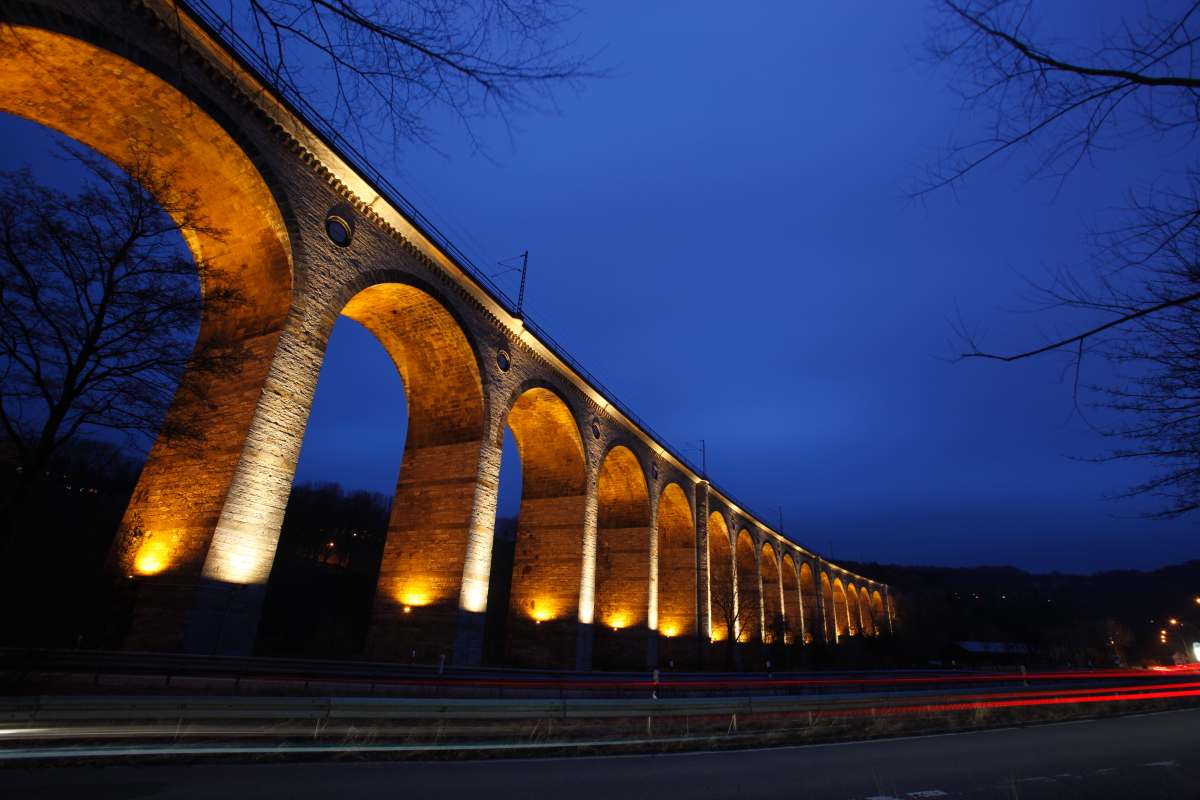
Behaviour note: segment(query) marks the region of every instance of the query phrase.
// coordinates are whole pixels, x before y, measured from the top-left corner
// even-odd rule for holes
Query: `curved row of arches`
[[[100,28],[78,22],[50,31],[40,16],[5,27],[21,44],[0,52],[0,74],[11,91],[0,97],[0,109],[40,122],[121,163],[139,147],[173,173],[224,233],[188,241],[196,257],[217,263],[248,302],[225,315],[205,314],[200,335],[226,334],[253,356],[237,374],[183,378],[209,400],[199,412],[179,398],[167,413],[197,418],[205,444],[184,452],[156,442],[131,502],[110,562],[139,586],[122,645],[130,649],[249,653],[328,337],[340,315],[359,322],[382,344],[403,382],[408,425],[368,635],[367,658],[407,662],[410,653],[451,655],[451,663],[479,664],[485,635],[500,636],[503,664],[546,668],[615,667],[701,660],[711,641],[798,643],[876,632],[889,622],[885,588],[864,585],[736,514],[710,513],[709,485],[664,456],[660,447],[606,413],[582,379],[554,367],[526,341],[518,319],[501,320],[443,255],[428,252],[371,217],[367,203],[346,205],[348,187],[263,113],[256,116],[196,58],[175,64],[176,43],[147,39],[136,47],[120,38],[137,27],[146,38],[164,34],[116,8],[111,31],[86,42],[75,35]],[[505,430],[511,431],[522,463],[519,519],[505,608],[489,601],[500,457]],[[323,224],[333,208],[356,229],[350,246],[331,244]]]

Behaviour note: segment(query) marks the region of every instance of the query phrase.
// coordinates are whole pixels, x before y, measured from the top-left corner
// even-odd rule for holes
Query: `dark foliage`
[[[255,652],[259,655],[322,658],[355,659],[362,657],[386,537],[391,501],[378,492],[344,490],[338,483],[307,483],[294,486],[287,506],[268,587]]]
[[[1165,628],[1181,635],[1190,644],[1198,635],[1169,619],[1200,626],[1200,559],[1148,572],[1119,569],[1085,576],[1054,573],[1035,575],[1013,567],[950,568],[848,563],[848,568],[894,587],[898,615],[899,658],[920,667],[932,660],[948,659],[947,646],[963,641],[1012,643],[1033,652],[1029,666],[1111,666],[1118,655],[1123,664],[1144,666],[1172,663],[1174,653],[1183,649],[1179,638],[1164,646],[1158,633]]]
[[[142,461],[113,443],[98,439],[74,438],[55,451],[14,521],[19,535],[12,538],[5,558],[10,567],[0,588],[0,602],[5,610],[0,616],[0,642],[5,646],[75,648],[100,646],[105,620],[107,588],[102,568],[137,479]],[[0,448],[0,495],[13,491],[22,464],[12,456],[12,448]]]

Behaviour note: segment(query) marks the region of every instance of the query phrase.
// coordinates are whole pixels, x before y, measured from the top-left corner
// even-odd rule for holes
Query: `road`
[[[750,751],[638,757],[456,762],[421,762],[69,769],[15,769],[0,771],[0,796],[6,800],[131,800],[138,797],[171,800],[292,800],[296,798],[438,800],[548,800],[552,798],[662,800],[669,798],[761,800],[843,800],[873,798],[961,797],[982,800],[1102,798],[1200,798],[1200,709],[1103,720],[940,736]]]

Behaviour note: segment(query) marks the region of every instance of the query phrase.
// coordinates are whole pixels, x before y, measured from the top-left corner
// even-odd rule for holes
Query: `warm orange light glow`
[[[536,601],[530,611],[530,616],[537,623],[544,621],[548,621],[554,618],[554,614],[550,608],[544,606],[539,608]]]
[[[405,614],[406,613],[410,613],[411,611],[411,607],[407,606],[405,606],[403,610]]]
[[[134,569],[137,574],[144,575],[154,575],[162,572],[169,566],[170,560],[170,537],[165,534],[160,533],[157,538],[152,534],[147,534],[134,559]]]
[[[422,592],[410,590],[401,595],[400,600],[406,607],[429,605],[430,599],[427,594]]]
[[[138,573],[144,575],[152,575],[163,571],[166,567],[166,563],[159,551],[155,550],[145,554],[139,554],[135,562],[135,568]]]
[[[609,617],[607,624],[614,630],[618,630],[627,627],[630,623],[628,616],[621,614],[614,614]]]
[[[678,632],[678,628],[671,626],[661,628],[661,633],[665,636],[669,638],[675,636]]]
[[[1171,619],[1170,621],[1169,619],[1171,625],[1177,625],[1178,623],[1179,622],[1175,619]]]

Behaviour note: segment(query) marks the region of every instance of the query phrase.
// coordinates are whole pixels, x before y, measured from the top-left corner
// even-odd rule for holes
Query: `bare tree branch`
[[[556,88],[577,88],[584,79],[603,76],[608,70],[591,68],[592,57],[574,53],[576,40],[566,31],[579,12],[571,0],[252,0],[244,4],[230,2],[219,30],[256,62],[271,82],[293,98],[305,98],[335,127],[363,143],[389,142],[394,149],[407,140],[433,145],[435,125],[429,119],[440,109],[461,127],[476,152],[486,150],[479,126],[486,119],[497,118],[511,136],[513,116],[531,112],[554,112]]]
[[[221,236],[198,212],[196,198],[180,189],[173,175],[158,168],[135,140],[123,173],[89,151],[63,147],[64,156],[81,164],[88,177],[80,192],[73,197],[38,183],[30,168],[0,174],[0,387],[0,428],[17,457],[21,476],[0,507],[0,537],[54,453],[74,436],[104,430],[119,432],[131,438],[158,435],[177,442],[196,437],[181,414],[170,430],[162,429],[165,410],[178,391],[189,392],[179,381],[186,371],[194,375],[226,374],[242,363],[241,351],[215,334],[196,341],[202,310],[216,315],[243,302],[211,263],[191,259],[181,239],[182,233]]]

